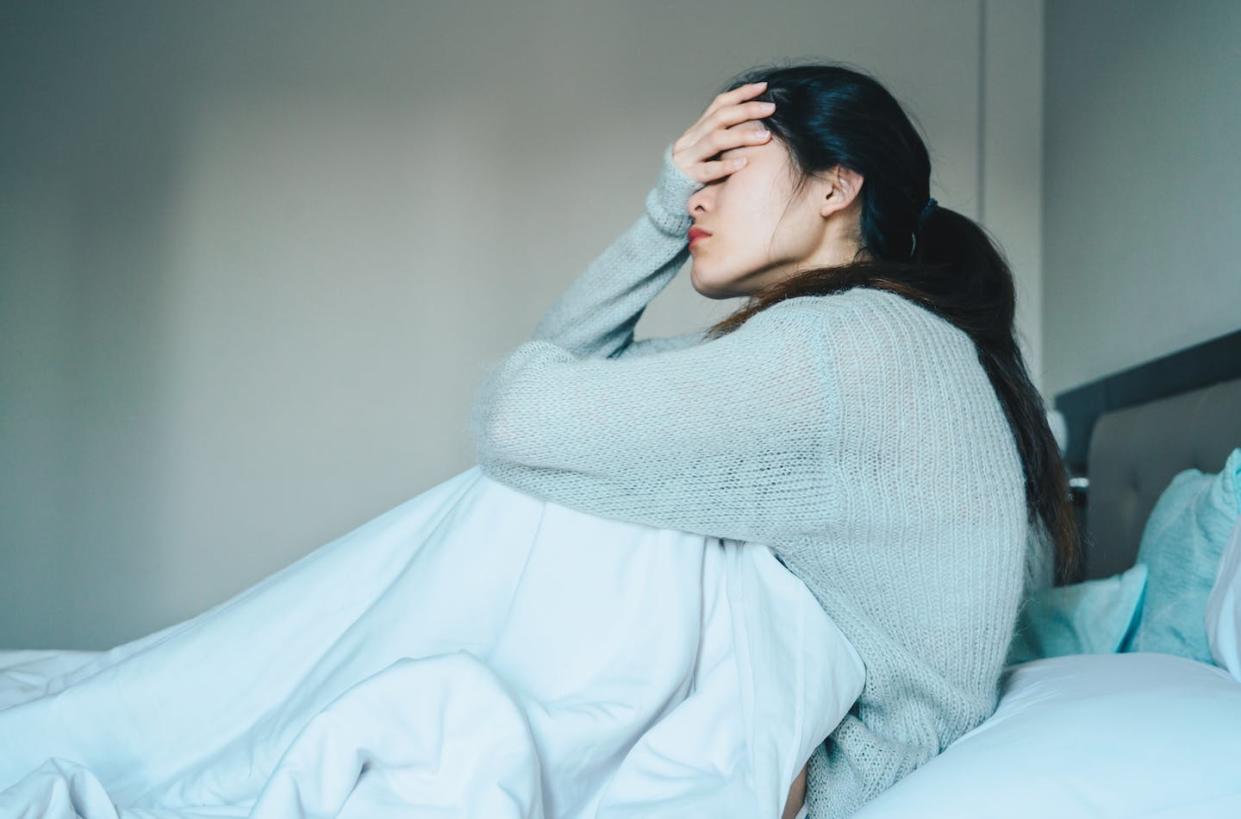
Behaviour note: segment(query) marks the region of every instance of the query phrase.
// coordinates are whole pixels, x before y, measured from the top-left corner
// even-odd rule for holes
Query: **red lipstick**
[[[687,234],[689,242],[691,245],[698,239],[712,235],[710,232],[696,226],[690,228]]]

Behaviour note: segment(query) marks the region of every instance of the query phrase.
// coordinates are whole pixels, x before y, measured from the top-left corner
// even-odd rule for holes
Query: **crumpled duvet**
[[[167,817],[413,817],[772,818],[780,816],[793,777],[860,695],[865,671],[856,652],[803,584],[765,546],[604,519],[526,495],[490,479],[475,466],[378,516],[195,618],[105,651],[0,651],[0,817],[123,819]]]

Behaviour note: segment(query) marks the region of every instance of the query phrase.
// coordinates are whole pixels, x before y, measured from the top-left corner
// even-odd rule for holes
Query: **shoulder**
[[[966,332],[936,312],[912,299],[890,291],[860,286],[833,294],[801,296],[785,299],[763,312],[781,311],[818,325],[826,342],[835,353],[891,352],[896,349],[915,351],[925,347],[947,347],[962,352],[973,352],[973,341]]]
[[[823,378],[840,386],[865,382],[882,390],[893,382],[921,378],[978,380],[981,370],[974,341],[966,332],[928,307],[894,292],[867,287],[856,287],[833,294],[796,296],[782,300],[753,315],[733,333],[722,337],[730,340],[713,350],[709,344],[703,349],[724,355],[762,351],[772,357],[790,361],[814,361]]]
[[[930,390],[964,396],[991,389],[978,357],[978,349],[970,334],[928,307],[894,292],[866,287],[857,287],[835,294],[790,299],[789,309],[816,316],[817,331],[829,376],[841,389],[866,394],[871,402],[879,396],[907,395],[916,383],[919,394]]]
[[[790,310],[814,312],[822,317],[842,321],[867,319],[872,321],[893,320],[907,320],[911,317],[927,317],[934,321],[946,323],[944,319],[925,306],[912,299],[891,291],[865,286],[857,286],[840,292],[824,295],[799,296],[785,300],[774,306]]]

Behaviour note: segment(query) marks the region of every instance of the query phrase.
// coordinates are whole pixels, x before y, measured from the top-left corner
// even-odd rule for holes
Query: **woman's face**
[[[726,150],[713,158],[747,157],[747,164],[739,170],[707,184],[692,195],[686,206],[696,225],[712,234],[695,240],[689,248],[692,260],[691,281],[698,292],[710,298],[721,299],[749,294],[766,285],[806,269],[849,261],[856,251],[860,183],[861,177],[842,169],[809,180],[802,191],[793,197],[793,170],[785,145],[774,137],[761,144],[748,144]]]

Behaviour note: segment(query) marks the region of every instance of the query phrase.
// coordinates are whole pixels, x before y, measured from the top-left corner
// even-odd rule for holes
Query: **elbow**
[[[536,466],[554,440],[552,432],[552,410],[538,377],[543,358],[557,358],[565,354],[549,342],[533,341],[522,345],[489,371],[475,394],[470,413],[470,429],[479,463],[503,462]]]
[[[518,415],[507,409],[500,393],[495,390],[489,390],[476,400],[471,410],[469,427],[477,462],[481,465],[501,463],[519,463],[528,462],[532,454],[530,437],[522,431]]]
[[[491,460],[492,454],[496,449],[497,434],[495,405],[496,389],[496,373],[493,371],[485,377],[475,393],[470,406],[468,421],[468,431],[474,447],[478,463],[484,464]]]
[[[500,460],[505,444],[505,431],[502,424],[498,422],[499,416],[491,401],[480,398],[476,399],[471,409],[469,429],[478,463],[485,464]]]

